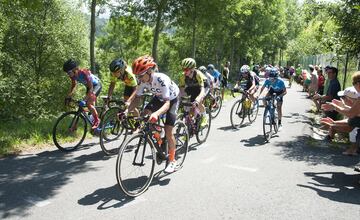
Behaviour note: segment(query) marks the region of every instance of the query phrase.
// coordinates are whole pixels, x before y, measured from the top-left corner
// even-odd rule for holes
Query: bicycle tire
[[[216,96],[215,99],[215,103],[216,101],[217,108],[212,108],[211,106],[210,110],[211,108],[211,117],[212,119],[216,118],[219,114],[221,110],[222,104],[222,100],[221,96]]]
[[[52,134],[53,138],[53,141],[56,147],[60,150],[65,152],[69,152],[74,150],[78,148],[83,142],[86,136],[87,130],[87,122],[84,116],[80,113],[75,111],[70,111],[72,112],[66,112],[61,115],[57,120],[53,128]],[[73,130],[77,131],[78,127],[77,122],[78,124],[79,120],[81,120],[84,126],[82,131],[80,131],[80,135],[81,135],[79,140],[74,142],[75,143],[69,143],[68,140],[72,138],[69,136],[75,136],[75,138],[79,135],[75,134]],[[64,119],[68,116],[72,117],[72,119],[70,118],[66,120],[71,120],[71,124],[75,121],[76,125],[70,125],[70,128],[68,124]],[[65,121],[64,125],[61,124]],[[61,142],[64,140],[64,143]]]
[[[235,129],[239,128],[243,123],[245,118],[245,114],[243,107],[243,101],[242,99],[238,99],[233,105],[231,109],[230,115],[230,119],[232,127]],[[237,121],[235,120],[239,118],[239,123],[235,122]]]
[[[175,139],[176,149],[175,158],[177,162],[177,166],[181,168],[185,160],[189,147],[189,140],[188,129],[186,125],[181,121],[177,121],[174,126],[175,132],[174,137],[175,135]]]
[[[208,122],[207,125],[202,128],[201,129],[200,121],[200,117],[197,119],[196,124],[196,137],[197,141],[199,144],[204,143],[207,139],[210,131],[211,125],[211,113],[209,109],[207,108],[205,108],[207,118]],[[202,139],[201,137],[202,133],[203,134],[205,135]],[[204,132],[203,132],[207,127],[207,129],[204,134]]]
[[[127,195],[131,197],[135,197],[140,195],[146,191],[151,183],[154,173],[155,160],[156,156],[155,152],[155,148],[150,138],[142,133],[138,133],[127,140],[120,148],[116,164],[116,174],[117,182],[121,190]],[[141,168],[145,166],[146,163],[150,163],[149,175],[144,177],[143,176],[132,178],[128,177],[132,174],[136,174],[140,172],[134,172],[134,171],[127,173],[124,172],[122,164],[127,168],[131,166],[137,166]],[[143,165],[133,163],[138,161],[138,156],[143,159],[145,159],[148,161]],[[142,149],[144,153],[147,148],[150,152],[150,154],[146,156],[142,153]],[[133,191],[130,187],[136,187]],[[135,141],[135,146],[131,144]],[[126,160],[128,156],[131,160]],[[139,153],[140,151],[140,157],[138,153]]]
[[[259,105],[258,104],[254,104],[256,105],[255,108],[256,109],[251,109],[249,110],[248,119],[250,123],[252,123],[256,120],[258,113],[259,109]]]
[[[268,109],[265,109],[263,117],[263,132],[264,138],[266,142],[270,142],[269,141],[272,135],[272,128],[273,128],[271,115]],[[268,128],[269,130],[269,131],[267,130]]]
[[[111,108],[107,110],[103,117],[103,119],[100,134],[100,146],[105,155],[109,156],[114,155],[118,153],[120,147],[125,140],[127,136],[127,132],[120,121],[117,118],[117,114],[122,111],[120,107],[111,107]],[[119,140],[119,136],[123,135],[123,138]]]

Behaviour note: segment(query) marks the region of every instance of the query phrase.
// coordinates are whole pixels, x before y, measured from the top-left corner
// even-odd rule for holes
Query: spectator
[[[333,67],[327,69],[327,73],[329,81],[329,86],[326,92],[326,95],[322,95],[316,94],[313,98],[316,105],[317,110],[320,110],[322,104],[326,102],[330,102],[334,99],[339,100],[338,93],[341,90],[339,80],[338,82],[337,76],[338,72],[337,68]],[[339,112],[329,109],[325,110],[325,116],[332,118],[330,119],[336,120],[338,113]]]
[[[314,95],[318,92],[318,80],[317,69],[320,67],[316,66],[314,67],[313,65],[309,65],[310,73],[311,76],[310,80],[311,80],[308,93],[308,97],[312,97]]]
[[[325,78],[323,74],[323,72],[321,68],[319,68],[318,72],[317,70],[318,76],[318,94],[323,95],[324,93],[324,88]]]

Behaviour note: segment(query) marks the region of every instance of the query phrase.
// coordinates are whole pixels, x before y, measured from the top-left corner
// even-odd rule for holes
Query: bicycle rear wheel
[[[127,135],[126,130],[123,126],[121,122],[118,118],[118,114],[122,110],[118,107],[111,107],[105,114],[103,118],[100,134],[100,145],[103,152],[107,155],[113,155],[118,153],[120,147],[125,140]]]
[[[210,109],[211,109],[211,115],[212,119],[216,118],[220,112],[222,105],[222,100],[221,96],[217,96],[214,98],[216,99],[212,101],[215,103],[211,103],[212,105]]]
[[[245,110],[243,106],[243,102],[240,98],[240,100],[237,100],[233,105],[231,109],[230,118],[231,124],[233,128],[238,128],[243,124],[245,117]]]
[[[206,114],[205,114],[197,119],[196,124],[197,125],[196,130],[196,138],[198,143],[200,144],[205,142],[209,134],[211,125],[211,114],[209,109],[207,108],[205,108]],[[205,117],[206,118],[202,120],[207,120],[207,121],[206,125],[202,126],[201,125],[201,117]]]
[[[55,145],[59,150],[67,152],[72,151],[79,147],[81,145],[85,138],[87,130],[87,125],[86,120],[84,116],[78,112],[72,111],[74,112],[67,112],[61,115],[57,120],[53,128],[53,141]]]
[[[188,129],[186,125],[181,121],[177,121],[175,125],[174,126],[174,134],[176,146],[176,149],[175,158],[177,162],[178,167],[181,167],[183,164],[187,154],[189,146],[189,140]]]
[[[258,113],[259,109],[259,105],[257,100],[255,106],[252,106],[251,110],[250,108],[249,110],[248,119],[250,123],[252,123],[256,120]]]
[[[133,197],[139,196],[147,190],[153,178],[155,161],[156,156],[154,148],[153,143],[149,138],[142,133],[140,133],[135,135],[125,142],[123,146],[120,148],[116,164],[116,176],[118,184],[123,192],[127,195]]]
[[[272,118],[270,113],[268,109],[265,109],[263,117],[263,134],[266,141],[267,142],[269,141],[272,135],[273,131],[273,127]]]

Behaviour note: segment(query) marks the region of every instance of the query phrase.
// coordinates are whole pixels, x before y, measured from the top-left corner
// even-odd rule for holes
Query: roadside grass
[[[15,154],[28,150],[33,149],[38,149],[43,148],[52,144],[52,129],[55,119],[54,118],[50,119],[33,120],[25,121],[5,121],[1,122],[2,126],[0,128],[0,156]]]

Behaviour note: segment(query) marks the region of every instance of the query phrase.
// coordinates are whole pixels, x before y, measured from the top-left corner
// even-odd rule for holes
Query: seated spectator
[[[318,93],[319,95],[323,95],[324,93],[324,88],[325,78],[323,74],[323,72],[321,68],[319,68],[318,72],[317,70],[318,76]]]
[[[313,100],[316,105],[316,107],[318,111],[321,109],[321,105],[325,103],[326,102],[330,102],[335,99],[339,101],[338,93],[341,89],[340,84],[337,78],[337,74],[338,72],[337,68],[333,67],[331,67],[326,70],[328,77],[329,81],[329,85],[325,95],[322,95],[318,94],[314,95]],[[331,109],[327,109],[329,110],[323,110],[325,111],[325,115],[326,117],[330,117],[331,119],[336,120],[338,115],[338,112]]]
[[[327,109],[332,109],[336,110],[340,112],[344,112],[345,109],[350,109],[357,106],[359,102],[359,100],[360,94],[355,87],[350,87],[342,91],[337,94],[341,97],[342,101],[334,100],[330,103],[324,105],[322,108]],[[349,134],[349,139],[351,143],[351,146],[342,154],[346,155],[358,155],[357,137],[358,131],[360,127],[359,117],[359,114],[355,115],[346,115],[345,113],[345,116],[350,116],[350,117],[347,121],[347,123],[351,130]],[[360,90],[360,86],[358,86],[359,88],[359,92]]]

